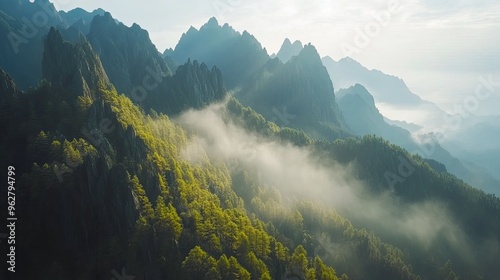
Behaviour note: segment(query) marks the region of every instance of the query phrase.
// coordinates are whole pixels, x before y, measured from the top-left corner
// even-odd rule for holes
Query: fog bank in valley
[[[466,238],[444,206],[436,201],[428,201],[416,204],[401,203],[389,192],[378,195],[369,194],[366,183],[355,179],[356,167],[354,163],[343,165],[338,163],[326,164],[314,156],[310,148],[302,148],[261,137],[238,126],[226,117],[225,104],[221,103],[198,110],[189,110],[174,120],[194,134],[183,154],[186,160],[193,164],[202,163],[207,154],[212,159],[223,160],[232,172],[245,170],[252,174],[258,174],[259,180],[267,185],[271,185],[279,189],[285,202],[306,200],[332,208],[355,223],[356,227],[366,227],[374,229],[378,235],[406,239],[417,242],[427,248],[437,241],[445,239],[460,253],[466,253]]]

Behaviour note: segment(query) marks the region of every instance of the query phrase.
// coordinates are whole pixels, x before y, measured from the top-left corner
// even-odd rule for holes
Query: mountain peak
[[[321,59],[317,50],[311,43],[308,43],[308,44],[304,46],[298,55],[298,57],[302,59],[303,60],[311,62],[315,62],[319,61],[321,64]]]
[[[210,28],[219,27],[219,25],[218,21],[215,17],[211,17],[208,21],[208,22],[204,24],[201,28],[201,29],[204,28]]]
[[[108,20],[114,21],[114,20],[110,12],[105,12],[103,15],[103,19]]]
[[[303,45],[301,41],[300,40],[296,40],[292,45],[293,47],[302,49],[303,47]]]
[[[301,41],[297,40],[292,44],[290,40],[286,38],[283,43],[279,51],[276,56],[284,63],[288,62],[293,56],[297,56],[301,51],[303,48]]]
[[[57,42],[61,41],[61,42],[63,41],[63,37],[62,34],[53,27],[51,27],[47,36],[47,41],[53,42]]]
[[[143,29],[137,24],[127,27],[123,23],[117,22],[110,18],[110,15],[105,15],[106,19],[99,17],[95,17],[92,23],[91,29],[87,36],[93,47],[96,53],[98,53],[109,78],[118,91],[129,94],[133,88],[139,85],[143,85],[143,79],[154,69],[166,76],[171,75],[171,71],[168,67],[155,46],[152,42],[147,31]]]
[[[182,64],[189,58],[204,62],[211,67],[217,65],[224,75],[224,80],[230,89],[241,84],[245,79],[253,75],[254,71],[265,64],[268,58],[267,52],[262,47],[255,37],[246,31],[238,32],[227,24],[219,26],[215,18],[211,18],[208,23],[204,25],[198,30],[192,28],[182,35],[181,38],[175,47],[171,57],[178,64]]]

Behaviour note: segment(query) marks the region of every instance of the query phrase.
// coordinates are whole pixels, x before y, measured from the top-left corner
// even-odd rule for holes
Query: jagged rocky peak
[[[290,40],[286,38],[283,43],[279,51],[276,56],[284,63],[288,62],[293,56],[297,56],[302,50],[303,46],[301,41],[297,40],[292,44]]]
[[[314,63],[318,63],[322,64],[320,56],[316,48],[310,43],[306,45],[305,45],[301,51],[299,53],[297,57],[302,60],[304,61],[305,60],[306,61],[311,60],[308,62]]]
[[[79,43],[71,43],[64,40],[60,32],[52,27],[49,32],[46,38],[42,65],[43,77],[54,85],[59,85],[67,90],[75,97],[81,95],[95,97],[100,87],[107,87],[111,84],[98,56],[94,53],[90,44],[82,35]]]
[[[101,32],[107,32],[109,27],[115,26],[119,24],[119,22],[115,20],[109,12],[105,12],[101,15],[97,15],[93,18],[91,23],[90,32],[94,31],[95,32],[97,28],[101,29]]]
[[[230,89],[241,86],[251,77],[255,74],[255,71],[265,64],[269,57],[266,51],[262,47],[255,37],[246,31],[239,33],[226,23],[221,27],[215,18],[212,18],[198,30],[192,27],[185,33],[181,37],[181,38],[171,54],[172,59],[179,64],[185,63],[188,58],[204,62],[210,67],[215,65],[220,69],[224,76],[224,80]]]
[[[200,29],[200,30],[206,28],[215,28],[220,27],[218,21],[215,17],[211,17],[213,18],[210,18],[208,22],[203,25]]]
[[[185,110],[193,108],[200,108],[209,104],[223,100],[226,96],[226,91],[221,71],[215,65],[211,69],[204,63],[200,63],[196,60],[191,61],[190,59],[185,63],[178,66],[174,75],[165,79],[164,83],[159,86],[159,91],[151,94],[144,102],[143,107],[147,109],[154,109],[155,111],[165,113],[171,115],[175,115]]]
[[[187,104],[195,108],[199,108],[207,104],[221,100],[226,96],[226,91],[223,80],[222,74],[218,68],[214,66],[210,69],[205,63],[200,63],[196,60],[192,61],[188,60],[188,62],[177,69],[175,77],[176,81],[181,89],[183,90],[185,96],[188,100]]]
[[[147,31],[143,29],[137,24],[128,27],[114,19],[110,13],[105,13],[101,16],[97,14],[92,21],[90,31],[87,37],[93,48],[99,55],[110,80],[119,92],[129,94],[134,87],[143,86],[145,77],[154,73],[155,77],[164,77],[172,74],[171,70],[166,63],[152,42]]]

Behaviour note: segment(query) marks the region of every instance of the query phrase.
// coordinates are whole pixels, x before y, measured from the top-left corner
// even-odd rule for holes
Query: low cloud
[[[467,248],[465,236],[443,204],[433,201],[409,204],[401,201],[390,192],[375,195],[369,191],[366,183],[356,179],[356,163],[345,165],[337,163],[327,164],[318,159],[309,148],[302,148],[267,139],[247,131],[228,120],[225,109],[225,104],[216,104],[202,110],[185,112],[175,120],[194,135],[183,153],[184,157],[193,164],[202,163],[205,156],[224,161],[232,171],[247,170],[251,174],[258,174],[259,180],[280,190],[284,201],[306,200],[332,208],[349,219],[359,228],[366,227],[381,236],[416,242],[421,246],[429,249],[434,242],[445,240],[460,254]]]

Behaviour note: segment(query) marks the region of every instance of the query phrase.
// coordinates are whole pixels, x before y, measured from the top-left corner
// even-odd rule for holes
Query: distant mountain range
[[[229,89],[234,90],[236,97],[240,99],[243,104],[254,108],[265,117],[275,121],[279,124],[301,129],[317,137],[329,139],[351,135],[348,131],[335,100],[334,90],[327,72],[315,48],[310,44],[303,47],[301,43],[297,42],[289,47],[300,51],[296,56],[292,58],[293,51],[284,51],[288,47],[286,39],[283,50],[279,55],[288,53],[290,59],[284,63],[279,58],[271,59],[255,38],[246,31],[240,34],[227,25],[220,26],[216,20],[212,18],[198,30],[192,27],[181,38],[175,49],[167,54],[178,63],[188,58],[201,60],[210,65],[216,65],[220,68]],[[207,49],[206,45],[212,46]]]
[[[433,140],[427,135],[423,135],[427,142],[421,143],[412,136],[410,130],[415,136],[422,132],[422,126],[410,123],[389,121],[381,114],[376,106],[381,103],[397,108],[402,111],[415,111],[424,118],[420,118],[420,124],[425,125],[431,120],[436,120],[436,127],[443,123],[443,116],[448,115],[433,104],[423,100],[411,92],[404,82],[400,79],[377,70],[369,70],[356,61],[347,57],[336,62],[329,57],[323,57],[322,62],[326,68],[334,85],[337,90],[336,95],[339,106],[347,125],[355,135],[366,135],[373,134],[384,138],[412,152],[445,164],[448,171],[469,183],[478,187],[490,193],[500,194],[500,179],[492,174],[497,173],[492,169],[480,164],[480,159],[469,163],[464,156],[458,159],[442,147],[438,140]],[[285,39],[278,53],[277,57],[283,56],[280,60],[287,61],[299,55],[303,48],[301,42],[297,41],[292,45],[289,39]],[[463,140],[472,135],[488,135],[485,131],[478,133],[464,129]],[[464,155],[463,150],[470,150],[470,147],[458,146],[454,149],[457,155]],[[426,147],[430,142],[431,148]],[[494,136],[487,139],[496,139]],[[389,125],[388,121],[395,125]],[[489,129],[490,133],[495,129]]]
[[[348,125],[356,135],[366,135],[373,134],[384,138],[404,148],[413,153],[419,154],[426,158],[435,160],[445,165],[447,171],[455,175],[459,178],[490,193],[499,194],[498,186],[500,186],[500,181],[490,174],[488,170],[473,164],[465,164],[441,146],[440,141],[420,143],[413,138],[410,132],[396,125],[392,125],[388,124],[375,106],[374,98],[370,94],[362,85],[357,84],[347,89],[342,89],[337,92],[338,103],[344,117]]]
[[[405,115],[407,119],[404,120],[421,126],[428,125],[431,121],[437,127],[445,123],[444,117],[446,113],[433,103],[423,100],[418,96],[411,92],[403,80],[397,77],[386,74],[378,70],[369,70],[356,61],[348,57],[335,61],[329,57],[323,57],[322,62],[328,70],[333,83],[336,88],[347,88],[356,84],[361,84],[374,96],[377,106],[382,106],[387,113],[396,112],[386,117],[394,118],[394,115]]]

